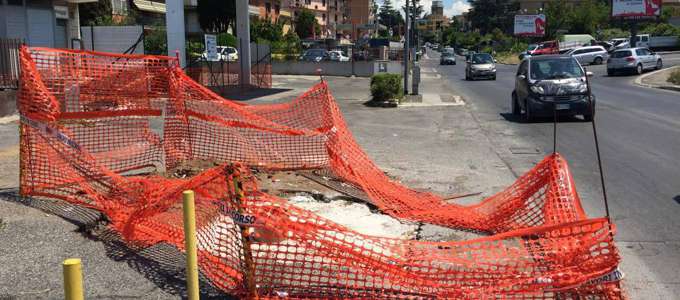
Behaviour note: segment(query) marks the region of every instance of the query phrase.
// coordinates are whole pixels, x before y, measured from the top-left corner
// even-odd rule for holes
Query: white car
[[[339,50],[333,50],[328,52],[328,56],[329,60],[333,61],[346,62],[350,61],[350,59],[343,51]]]
[[[216,59],[208,59],[207,54],[205,51],[202,55],[203,59],[210,61],[234,61],[238,60],[238,51],[236,48],[228,46],[217,46],[217,54],[218,54]]]
[[[637,47],[635,48],[622,49],[612,52],[611,57],[607,62],[607,74],[610,76],[620,72],[634,72],[639,75],[643,73],[646,70],[653,69],[657,70],[663,68],[662,57],[646,48]]]
[[[604,47],[600,46],[587,46],[571,50],[566,54],[573,56],[582,65],[589,64],[593,64],[597,65],[601,64],[606,61],[609,57],[608,53]]]

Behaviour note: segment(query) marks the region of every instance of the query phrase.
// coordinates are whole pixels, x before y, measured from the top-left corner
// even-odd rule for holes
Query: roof
[[[557,59],[561,59],[572,58],[572,56],[564,54],[557,54],[553,55],[547,55],[531,56],[526,59],[535,60],[542,60]]]

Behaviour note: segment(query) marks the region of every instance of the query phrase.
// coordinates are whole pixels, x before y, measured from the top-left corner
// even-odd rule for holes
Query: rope
[[[557,121],[556,104],[556,100],[554,100],[553,103],[553,111],[554,115],[553,124],[553,154],[557,153],[556,152],[557,142]]]
[[[603,200],[605,208],[606,217],[609,219],[610,215],[609,205],[606,191],[606,187],[602,165],[601,156],[598,138],[595,119],[595,109],[593,103],[592,92],[588,76],[586,76],[586,81],[588,93],[588,100],[590,109],[591,117],[591,121],[596,150],[597,159],[602,190],[603,194]]]

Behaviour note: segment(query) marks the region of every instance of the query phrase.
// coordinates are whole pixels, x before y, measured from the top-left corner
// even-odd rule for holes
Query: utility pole
[[[405,35],[404,52],[404,95],[408,95],[408,87],[409,65],[409,60],[410,48],[409,41],[410,43],[409,35],[410,37],[409,28],[409,24],[410,20],[409,13],[409,0],[406,0],[405,8],[405,30],[404,37]]]

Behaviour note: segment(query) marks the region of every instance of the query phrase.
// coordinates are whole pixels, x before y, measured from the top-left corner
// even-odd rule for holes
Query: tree
[[[398,33],[395,29],[400,27],[404,25],[404,20],[402,16],[398,11],[393,8],[390,0],[385,0],[379,10],[378,17],[379,23],[385,26],[389,29],[393,29],[393,35],[398,35]]]
[[[230,26],[233,28],[235,23],[236,17],[235,13],[236,9],[235,4],[235,0],[200,0],[198,2],[197,9],[200,27],[206,32],[225,32]]]
[[[470,0],[471,9],[468,14],[472,28],[478,29],[482,35],[490,32],[495,28],[503,28],[508,34],[512,31],[514,19],[514,14],[519,10],[519,2],[511,0]]]
[[[610,10],[608,5],[602,2],[593,0],[584,0],[573,8],[570,18],[570,24],[569,33],[576,33],[595,34],[597,30],[603,28],[608,23]]]
[[[266,20],[259,20],[251,22],[250,35],[251,41],[257,42],[259,40],[265,40],[271,42],[275,42],[281,40],[283,34],[282,29],[282,25],[278,24],[272,23]]]
[[[299,37],[303,39],[307,38],[312,37],[315,32],[318,33],[320,32],[320,27],[313,12],[307,9],[302,9],[295,21],[295,31]]]
[[[556,37],[559,30],[563,30],[568,31],[570,27],[570,15],[572,15],[572,6],[567,5],[566,1],[562,0],[558,0],[549,2],[545,9],[546,23],[546,28],[545,33],[546,37],[551,39]]]

